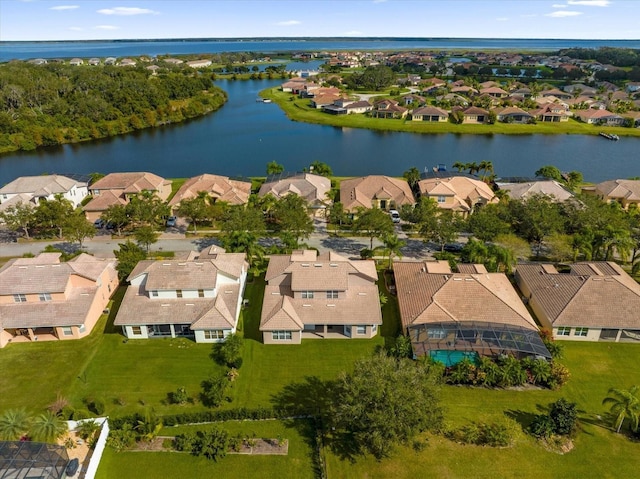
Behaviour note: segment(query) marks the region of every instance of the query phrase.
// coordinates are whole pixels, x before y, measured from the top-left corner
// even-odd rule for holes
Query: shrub
[[[201,402],[208,407],[218,407],[222,402],[225,396],[225,392],[229,382],[226,377],[210,377],[202,382],[202,386],[203,390],[201,394]]]
[[[504,420],[492,423],[474,422],[467,425],[457,430],[451,431],[447,434],[450,439],[466,444],[480,445],[494,447],[507,447],[513,443],[517,429],[512,421],[505,419]]]
[[[171,404],[178,404],[182,405],[187,403],[190,399],[188,395],[185,387],[179,387],[177,390],[168,394],[168,399]]]
[[[549,415],[536,415],[529,427],[531,434],[539,438],[548,438],[554,434],[555,426],[553,421]]]
[[[238,334],[232,334],[227,337],[223,343],[215,346],[213,355],[218,362],[232,368],[239,369],[242,364],[242,357],[241,357],[243,346],[243,340]]]
[[[570,379],[570,374],[567,367],[554,361],[551,364],[551,375],[548,386],[552,389],[557,389],[566,383]]]
[[[549,416],[552,420],[555,426],[555,433],[562,435],[569,435],[575,430],[577,421],[577,403],[570,402],[563,398],[561,398],[550,405],[550,409]]]
[[[106,409],[104,401],[100,399],[89,399],[85,401],[86,405],[89,411],[99,416],[103,415]]]

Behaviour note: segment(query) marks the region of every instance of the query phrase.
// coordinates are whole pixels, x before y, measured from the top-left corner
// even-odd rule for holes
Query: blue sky
[[[105,1],[92,0],[0,0],[0,41],[31,40],[137,39],[163,38],[345,36],[529,38],[625,39],[640,39],[640,1],[636,0],[397,0],[170,0]]]

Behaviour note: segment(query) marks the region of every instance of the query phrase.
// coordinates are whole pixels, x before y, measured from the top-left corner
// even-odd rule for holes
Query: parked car
[[[112,222],[107,222],[105,226],[106,229],[109,230],[114,230],[115,228],[115,224]]]
[[[175,216],[171,216],[167,218],[166,225],[168,227],[175,227],[177,223],[177,217]]]
[[[400,223],[401,220],[399,212],[396,210],[390,210],[389,213],[393,223]]]
[[[464,245],[460,243],[448,243],[444,245],[444,251],[456,253],[461,252],[464,247]]]
[[[99,218],[94,221],[94,226],[97,228],[103,228],[105,225],[104,221],[100,218]]]

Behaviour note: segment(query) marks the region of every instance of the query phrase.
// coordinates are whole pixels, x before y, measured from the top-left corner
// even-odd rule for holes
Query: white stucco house
[[[20,201],[24,203],[33,203],[35,206],[41,198],[51,202],[59,193],[65,199],[69,200],[75,208],[79,206],[84,198],[88,195],[88,182],[77,180],[65,176],[55,175],[25,176],[17,178],[0,189],[0,203],[7,205]]]

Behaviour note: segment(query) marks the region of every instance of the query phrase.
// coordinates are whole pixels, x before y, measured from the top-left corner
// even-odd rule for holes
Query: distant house
[[[104,63],[106,65],[115,65],[116,63],[116,58],[114,57],[106,57]]]
[[[487,95],[493,98],[500,98],[498,99],[509,97],[509,93],[501,88],[496,86],[491,86],[493,87],[484,88],[479,91],[480,95]]]
[[[612,262],[582,262],[571,265],[569,273],[561,273],[552,264],[521,264],[516,267],[515,276],[518,286],[541,325],[552,331],[555,338],[560,339],[584,341],[622,341],[640,343],[640,285],[618,265]]]
[[[412,205],[416,203],[412,192],[406,180],[379,175],[371,175],[365,177],[355,178],[341,181],[340,186],[340,200],[344,207],[345,211],[354,212],[358,207],[367,208],[378,208],[384,210],[395,209],[400,208],[403,204]]]
[[[121,327],[125,336],[130,339],[142,339],[162,337],[192,337],[198,343],[220,342],[236,331],[246,281],[247,267],[244,253],[226,253],[220,248],[214,246],[202,253],[192,255],[188,260],[144,260],[137,265],[127,279],[129,285],[115,320],[114,324]]]
[[[447,261],[426,261],[420,262],[394,261],[394,274],[403,332],[410,338],[416,356],[426,355],[449,366],[467,358],[475,359],[479,356],[496,356],[506,354],[520,358],[529,357],[542,357],[550,360],[550,355],[539,336],[539,329],[507,277],[501,273],[488,273],[483,265],[458,264],[458,271],[453,273]]]
[[[281,85],[281,90],[284,92],[288,92],[298,95],[308,80],[304,78],[300,77],[298,78],[293,78],[289,80]]]
[[[152,192],[162,200],[166,200],[171,192],[171,181],[167,180],[152,173],[144,172],[127,172],[123,173],[112,173],[107,175],[91,185],[89,189],[93,197],[83,208],[89,221],[95,221],[107,210],[109,206],[118,204],[125,205],[130,201],[130,198],[146,191]]]
[[[328,201],[327,194],[331,189],[331,183],[330,179],[323,176],[307,173],[297,173],[290,176],[275,175],[268,178],[266,182],[262,185],[259,191],[258,196],[262,197],[270,194],[279,199],[290,194],[295,194],[305,199],[310,209],[314,212],[314,216],[324,216]]]
[[[564,202],[574,197],[574,194],[555,180],[540,180],[538,181],[532,181],[516,183],[504,183],[498,182],[497,185],[500,190],[508,192],[510,198],[516,200],[525,200],[534,195],[543,195],[548,197],[557,202]]]
[[[562,100],[569,100],[573,97],[572,93],[560,90],[556,88],[554,88],[554,89],[542,91],[539,96],[542,97],[553,97]]]
[[[608,203],[619,203],[626,211],[631,207],[640,207],[640,180],[615,179],[602,182],[592,186],[587,186],[582,188],[583,193],[597,196],[602,200]]]
[[[298,250],[289,255],[272,255],[265,277],[266,283],[260,326],[264,344],[300,344],[302,339],[325,338],[338,338],[367,339],[375,337],[382,322],[378,288],[376,284],[378,277],[374,262],[362,260],[349,260],[332,252],[322,255],[312,250]]]
[[[420,106],[420,105],[424,105],[426,103],[426,99],[424,97],[417,95],[413,94],[403,95],[402,100],[405,106],[413,105],[416,104]]]
[[[183,63],[183,60],[182,60],[175,58],[166,58],[162,60],[166,63],[168,63],[174,65],[178,65]]]
[[[463,123],[471,123],[482,124],[488,121],[489,112],[486,110],[475,106],[471,106],[463,111]]]
[[[88,64],[92,66],[96,66],[101,64],[99,63],[101,63],[99,58],[92,58],[88,60]]]
[[[177,210],[182,200],[196,198],[200,192],[205,192],[212,202],[220,201],[233,205],[243,205],[247,203],[251,190],[251,183],[244,181],[234,180],[224,176],[208,174],[204,174],[191,178],[184,183],[169,202],[169,206]]]
[[[377,118],[396,119],[403,118],[408,114],[408,109],[398,105],[398,101],[385,99],[375,103],[370,113],[372,117]]]
[[[554,123],[552,122],[565,122],[569,120],[570,115],[565,107],[559,104],[553,103],[548,103],[540,108],[535,110],[530,111],[530,114],[535,117],[537,121]]]
[[[436,107],[430,106],[425,106],[423,107],[419,107],[413,110],[410,115],[412,121],[435,122],[448,122],[448,112],[442,109]]]
[[[114,260],[97,259],[87,254],[82,254],[67,262],[60,262],[60,253],[42,253],[33,258],[21,258],[9,260],[0,270],[0,348],[10,343],[78,339],[90,334],[119,284]]]
[[[421,196],[434,199],[437,203],[439,208],[452,211],[465,216],[473,212],[475,207],[484,205],[490,203],[497,203],[498,199],[492,190],[485,182],[465,176],[452,176],[445,178],[430,178],[419,180],[418,187]]]
[[[136,64],[137,64],[135,60],[129,58],[125,58],[120,61],[119,66],[136,66]]]
[[[590,109],[588,110],[579,110],[574,113],[575,117],[588,124],[593,124],[605,126],[621,126],[624,122],[624,117],[603,109]]]
[[[40,176],[27,176],[17,178],[0,189],[0,210],[6,209],[10,205],[18,202],[27,203],[31,203],[35,206],[42,199],[50,201],[55,199],[56,195],[62,195],[63,198],[71,202],[74,208],[78,207],[88,194],[88,181],[75,180],[65,176],[59,175],[42,175]]]
[[[84,61],[80,58],[74,58],[69,61],[69,63],[70,65],[75,66],[79,66],[84,64]]]
[[[191,61],[186,62],[186,65],[192,68],[203,68],[211,66],[212,62],[211,60],[207,59],[201,59],[197,60]]]
[[[530,123],[534,119],[533,115],[525,111],[520,108],[513,106],[508,106],[510,107],[497,108],[493,110],[496,115],[497,120],[502,122],[517,123],[523,124]]]

